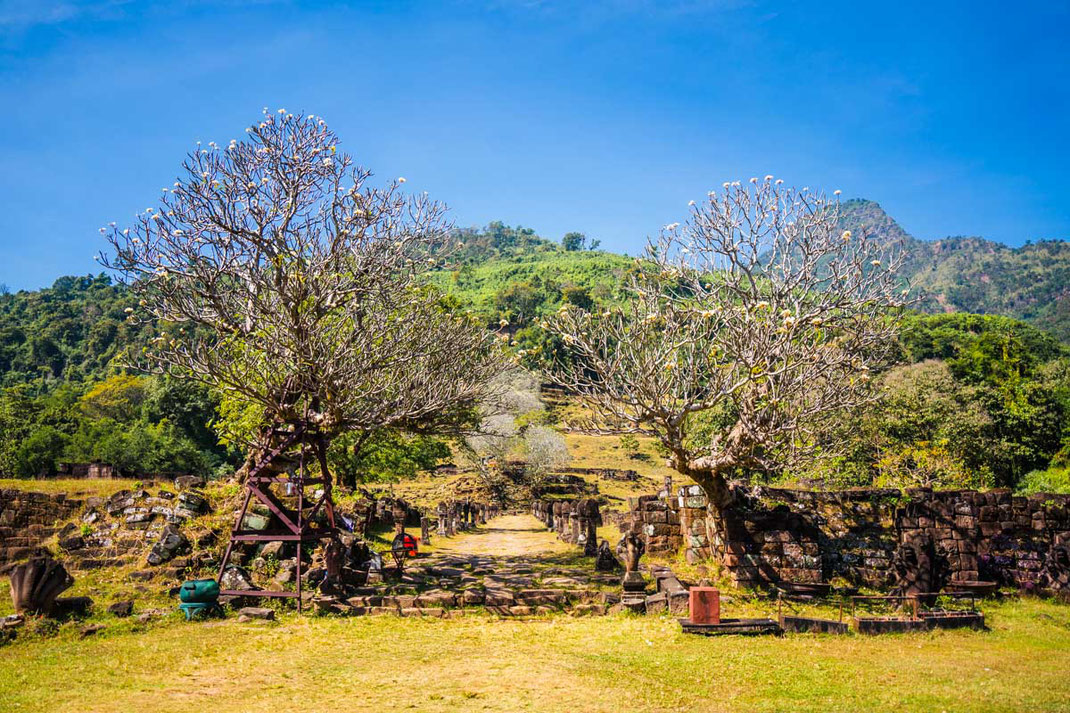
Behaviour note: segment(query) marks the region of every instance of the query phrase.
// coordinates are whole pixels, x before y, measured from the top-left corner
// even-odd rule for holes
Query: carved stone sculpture
[[[897,575],[897,583],[894,593],[903,596],[917,596],[922,603],[929,604],[948,581],[949,568],[946,556],[941,552],[930,535],[923,533],[912,536],[901,543],[892,562]]]
[[[642,539],[635,530],[631,528],[621,539],[617,547],[617,553],[624,561],[625,573],[622,579],[622,586],[626,592],[635,591],[642,591],[646,585],[645,579],[639,571],[639,561],[645,550],[645,545]]]
[[[611,572],[621,571],[621,563],[614,555],[607,540],[602,540],[598,546],[595,565],[596,571]]]
[[[14,568],[10,574],[11,594],[15,612],[19,614],[42,614],[47,615],[52,614],[58,595],[73,585],[73,580],[62,564],[48,557],[42,557],[33,559]]]

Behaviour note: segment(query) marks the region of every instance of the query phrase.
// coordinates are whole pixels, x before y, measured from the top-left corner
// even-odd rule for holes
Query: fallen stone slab
[[[62,597],[56,599],[51,610],[51,615],[56,618],[61,618],[70,617],[79,618],[87,615],[93,603],[92,598],[85,596],[78,596],[76,597]]]
[[[710,636],[731,634],[742,635],[754,635],[777,634],[782,633],[777,621],[770,619],[732,619],[722,618],[719,624],[694,624],[688,619],[679,620],[684,633],[696,634]]]
[[[516,599],[518,603],[531,606],[562,605],[568,604],[569,596],[568,592],[561,590],[523,590],[516,593]]]
[[[849,630],[846,622],[795,616],[781,616],[780,625],[784,632],[801,633],[815,633],[846,634]]]
[[[199,476],[193,475],[186,475],[182,476],[179,476],[174,479],[174,483],[176,488],[182,491],[194,488],[202,488],[205,484],[205,479]]]
[[[455,607],[458,603],[456,594],[452,592],[442,591],[429,591],[417,596],[413,604],[419,608],[430,608]]]
[[[515,602],[516,597],[513,592],[506,590],[492,590],[488,589],[485,593],[484,602],[487,607],[498,606],[512,606]]]
[[[903,633],[924,631],[929,628],[927,622],[921,619],[913,619],[886,617],[855,617],[853,621],[854,627],[858,633],[872,635],[891,633]]]
[[[237,613],[241,616],[258,619],[271,621],[275,619],[275,610],[263,607],[244,607]]]
[[[485,600],[485,595],[482,590],[472,589],[467,589],[462,593],[461,602],[466,606],[475,606],[484,604]]]
[[[667,600],[668,612],[674,616],[681,617],[686,617],[689,613],[689,593],[685,590],[680,591],[663,592]]]
[[[173,525],[169,524],[163,528],[159,539],[154,545],[147,558],[147,563],[152,566],[157,566],[169,561],[181,553],[189,550],[189,543],[186,537]]]
[[[63,550],[69,552],[83,549],[86,545],[85,539],[81,535],[77,535],[59,540],[59,547]]]
[[[447,567],[433,567],[428,569],[428,574],[432,576],[450,578],[459,578],[468,573],[463,569]]]
[[[668,597],[664,592],[650,595],[646,597],[645,606],[645,613],[649,615],[658,615],[668,613]]]

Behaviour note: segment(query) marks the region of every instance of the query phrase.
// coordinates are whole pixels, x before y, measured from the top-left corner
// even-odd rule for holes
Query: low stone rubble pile
[[[150,568],[170,564],[170,574],[179,578],[188,567],[210,564],[211,557],[203,554],[194,559],[176,559],[210,543],[204,538],[192,544],[182,529],[185,522],[210,512],[210,505],[204,494],[187,488],[198,488],[204,485],[204,480],[196,476],[181,476],[175,480],[180,492],[164,488],[121,490],[108,497],[89,497],[84,502],[84,510],[78,520],[69,523],[57,532],[59,547],[72,570],[86,570],[134,563],[141,558]]]
[[[516,558],[504,563],[495,558],[474,555],[433,558],[407,569],[399,581],[358,585],[337,584],[334,592],[329,584],[313,598],[313,604],[320,612],[351,616],[381,614],[439,617],[463,616],[465,611],[476,608],[501,616],[531,616],[566,611],[574,615],[605,614],[619,604],[618,576],[593,574],[585,567],[540,567],[537,559]]]

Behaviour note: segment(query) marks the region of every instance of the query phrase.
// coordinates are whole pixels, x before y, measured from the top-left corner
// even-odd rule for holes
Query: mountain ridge
[[[928,312],[967,312],[981,314],[1002,314],[1027,321],[1054,334],[1063,342],[1070,342],[1070,241],[1050,239],[1032,242],[1016,247],[977,236],[957,236],[931,240],[919,239],[908,233],[876,202],[864,199],[851,199],[842,203],[842,223],[846,229],[870,231],[880,242],[899,242],[906,253],[902,274],[917,290],[920,298],[919,308]]]

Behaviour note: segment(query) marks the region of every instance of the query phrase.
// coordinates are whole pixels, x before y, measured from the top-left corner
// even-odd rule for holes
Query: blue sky
[[[410,186],[448,202],[458,225],[478,225],[496,219],[532,227],[548,238],[579,229],[609,249],[636,252],[658,227],[685,215],[687,201],[728,180],[772,173],[790,182],[875,199],[918,238],[976,234],[1016,245],[1030,239],[1070,237],[1070,199],[1065,176],[1070,160],[1070,2],[770,3],[723,0],[448,0],[441,2],[313,2],[257,0],[0,0],[0,281],[13,289],[44,287],[60,275],[94,272],[100,226],[152,205],[194,141],[239,139],[264,105],[321,114],[341,136],[345,148],[381,177],[406,176]]]

